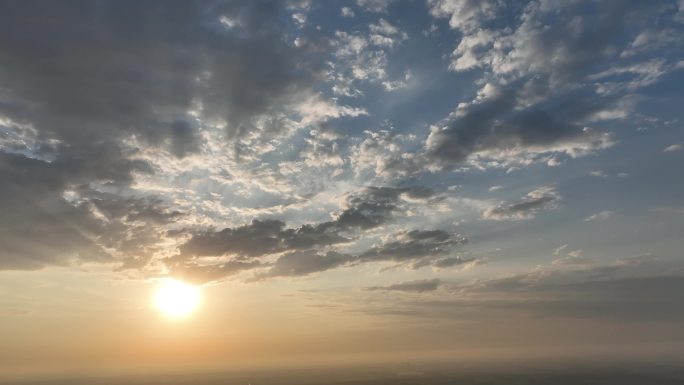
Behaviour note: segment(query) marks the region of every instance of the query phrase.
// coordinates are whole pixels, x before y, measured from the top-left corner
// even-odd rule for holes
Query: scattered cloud
[[[539,212],[557,207],[558,202],[561,198],[560,194],[552,187],[541,187],[528,193],[518,203],[501,203],[495,206],[490,207],[485,210],[482,215],[483,219],[500,221],[505,220],[525,220],[534,218]]]
[[[608,220],[612,218],[616,215],[613,211],[611,211],[605,210],[607,211],[602,211],[591,215],[585,218],[584,221],[587,222],[602,222]]]
[[[340,11],[341,16],[345,17],[349,17],[351,18],[355,16],[355,13],[352,8],[348,7],[342,7]]]

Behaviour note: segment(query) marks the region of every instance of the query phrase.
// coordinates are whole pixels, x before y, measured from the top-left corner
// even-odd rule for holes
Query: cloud
[[[678,322],[684,315],[678,306],[675,311],[672,305],[682,303],[681,291],[684,280],[682,264],[674,265],[657,260],[652,254],[600,263],[552,264],[539,266],[529,271],[498,278],[478,279],[470,283],[439,281],[438,291],[433,290],[429,301],[412,296],[383,296],[381,302],[366,298],[361,302],[348,302],[354,311],[369,315],[434,320],[450,320],[459,325],[463,320],[498,325],[503,316],[525,323],[540,321],[544,326],[553,321],[563,321],[563,327],[573,325],[565,321],[578,320],[590,320],[593,326],[607,320],[623,325],[643,323],[650,330],[655,323],[662,326],[662,322]],[[389,291],[392,285],[372,287],[370,291]]]
[[[480,281],[461,288],[464,290],[481,291],[504,291],[513,290],[532,291],[536,289],[551,286],[556,286],[580,284],[587,282],[596,282],[620,279],[670,275],[670,268],[662,262],[653,254],[644,254],[639,256],[623,258],[603,264],[592,263],[588,260],[582,260],[580,255],[575,255],[570,259],[544,266],[538,266],[527,272],[514,274],[504,277]]]
[[[313,86],[320,77],[321,64],[315,60],[306,47],[295,47],[282,39],[286,26],[280,17],[282,4],[257,2],[205,3],[179,1],[119,2],[76,2],[67,4],[45,3],[0,4],[0,56],[2,60],[0,115],[3,131],[21,140],[2,141],[0,156],[2,229],[0,252],[0,268],[38,268],[53,264],[124,261],[125,266],[140,266],[158,250],[158,243],[164,236],[160,225],[177,217],[178,210],[162,208],[171,203],[140,196],[134,185],[136,177],[158,171],[143,154],[158,150],[180,160],[204,150],[208,128],[222,130],[222,140],[235,141],[237,147],[248,148],[261,138],[270,139],[283,133],[283,125],[262,125],[263,115],[276,116],[293,111],[297,105],[314,95]],[[328,118],[361,113],[339,107],[329,107],[321,116]]]
[[[377,227],[388,221],[394,213],[398,212],[401,201],[406,199],[425,202],[434,197],[435,193],[429,188],[417,186],[410,187],[368,187],[356,193],[349,195],[346,200],[346,206],[337,216],[334,221],[324,225],[341,229],[358,228],[363,230]]]
[[[341,16],[344,17],[349,17],[351,18],[355,16],[354,10],[349,7],[342,7],[340,11]]]
[[[395,236],[396,240],[386,242],[379,246],[374,247],[364,252],[359,255],[359,260],[365,262],[390,261],[400,262],[438,256],[450,253],[454,248],[467,242],[466,238],[457,234],[450,234],[441,230],[413,230],[406,232],[400,233]],[[449,262],[441,261],[444,265],[450,262],[463,263],[467,261],[457,260],[449,260]]]
[[[682,149],[683,148],[681,144],[675,144],[667,146],[663,150],[663,152],[670,152],[681,151]]]
[[[500,203],[499,205],[491,207],[485,210],[482,215],[484,219],[501,221],[504,220],[524,220],[534,218],[539,212],[555,208],[558,202],[561,198],[560,194],[552,187],[541,187],[526,194],[518,203]]]
[[[182,214],[177,211],[167,209],[162,201],[149,197],[145,199],[112,197],[104,194],[93,194],[90,189],[76,186],[95,180],[108,180],[110,185],[123,187],[130,183],[133,170],[145,171],[144,165],[121,157],[118,150],[95,145],[90,148],[88,157],[82,157],[83,153],[60,157],[50,162],[21,155],[0,152],[0,210],[3,214],[0,219],[0,269],[36,269],[51,265],[64,265],[89,262],[116,263],[118,259],[108,250],[113,248],[132,256],[147,253],[146,243],[158,237],[158,225]]]
[[[179,152],[175,146],[182,142],[197,140],[197,129],[177,123],[175,117],[184,116],[197,104],[202,104],[200,115],[203,120],[222,119],[227,121],[228,136],[242,136],[248,128],[255,128],[250,119],[305,95],[316,79],[315,71],[302,56],[304,52],[284,43],[281,38],[284,26],[278,19],[279,5],[275,3],[268,5],[249,2],[220,4],[209,13],[202,4],[191,2],[152,2],[141,4],[106,2],[99,4],[82,3],[66,5],[47,4],[4,7],[2,25],[6,37],[14,31],[26,28],[32,31],[0,42],[5,58],[3,83],[15,96],[2,112],[17,120],[27,120],[46,135],[71,144],[112,140],[132,135],[153,145],[162,145],[169,138],[172,151]],[[235,31],[222,31],[219,17],[234,16],[241,20]],[[48,62],[55,72],[44,71],[45,61],[37,60],[51,52],[58,52]],[[65,23],[41,22],[37,15],[51,15]],[[64,27],[72,34],[60,33]]]
[[[485,21],[493,18],[498,10],[499,6],[496,1],[486,0],[482,1],[472,0],[428,0],[428,4],[430,8],[430,12],[433,16],[443,18],[449,18],[449,27],[456,29],[460,29],[466,31],[472,31],[476,29]]]
[[[562,252],[567,249],[569,245],[567,244],[565,244],[560,246],[555,249],[554,249],[553,253],[554,255],[558,255]]]
[[[600,222],[605,221],[610,219],[614,217],[615,213],[611,211],[605,210],[607,211],[602,211],[591,215],[585,218],[584,221],[587,222],[593,222],[591,221]]]
[[[275,261],[270,269],[265,272],[258,273],[249,281],[258,281],[275,277],[296,277],[309,275],[315,273],[324,271],[342,266],[348,264],[354,260],[353,256],[332,251],[325,253],[321,253],[311,250],[299,252],[293,252],[282,255]]]
[[[381,84],[388,91],[403,87],[410,76],[408,71],[404,71],[403,79],[392,79],[388,73],[389,63],[388,54],[396,49],[408,36],[396,26],[381,18],[378,22],[369,25],[367,33],[356,31],[349,31],[336,30],[331,43],[334,49],[334,60],[327,63],[329,69],[326,75],[328,82],[332,83],[333,94],[350,97],[359,97],[364,95],[359,86],[363,84]]]
[[[674,45],[681,44],[681,38],[680,33],[673,29],[661,29],[651,28],[643,31],[636,36],[629,47],[621,53],[621,57],[628,57],[642,53],[646,51],[657,49],[670,44]]]
[[[278,277],[301,277],[341,267],[384,261],[426,263],[437,268],[445,268],[477,262],[477,259],[466,259],[459,257],[439,258],[454,248],[465,243],[466,239],[460,235],[447,233],[441,230],[414,230],[395,234],[395,241],[389,241],[358,254],[352,254],[335,251],[320,251],[311,242],[305,247],[279,247],[273,246],[281,243],[274,237],[261,238],[265,246],[257,246],[258,240],[252,244],[251,240],[258,238],[245,235],[244,228],[238,228],[242,236],[236,239],[239,244],[232,246],[234,251],[241,248],[245,243],[249,244],[247,250],[238,250],[237,256],[220,263],[204,263],[195,258],[187,258],[187,249],[191,248],[192,240],[183,246],[181,254],[165,261],[172,275],[199,282],[218,281],[245,271],[259,270],[246,280],[252,282]],[[273,261],[265,261],[261,258],[270,254],[278,255]],[[220,245],[231,244],[224,238],[219,241]],[[216,255],[226,250],[223,248],[208,255]],[[279,224],[271,234],[278,232],[283,227]],[[260,227],[262,223],[257,223],[255,227]]]
[[[518,107],[526,87],[517,83],[502,87],[489,83],[481,89],[478,97],[470,103],[461,103],[458,107],[445,121],[432,126],[425,144],[427,155],[444,168],[468,161],[477,166],[484,167],[507,167],[518,164],[527,164],[548,159],[549,154],[564,154],[571,157],[576,157],[609,147],[613,144],[610,134],[589,128],[583,124],[583,120],[591,120],[596,114],[609,108],[608,104],[585,103],[580,99],[576,99],[571,103],[553,106],[540,106]]]
[[[370,35],[369,39],[374,45],[392,47],[407,38],[407,34],[399,30],[398,28],[382,18],[375,24],[370,24],[369,27]]]
[[[624,119],[630,115],[639,99],[631,94],[641,87],[654,84],[675,67],[664,58],[621,65],[613,65],[619,58],[617,47],[626,45],[624,37],[642,31],[650,22],[643,16],[655,17],[666,11],[665,2],[655,4],[632,1],[615,1],[587,4],[581,2],[527,1],[523,7],[499,1],[429,0],[428,4],[432,17],[449,19],[449,26],[460,33],[460,40],[452,55],[451,69],[458,72],[478,70],[476,83],[484,85],[472,100],[463,102],[445,119],[432,125],[425,145],[427,155],[441,168],[462,167],[464,163],[480,168],[505,167],[543,163],[553,166],[559,164],[559,156],[578,157],[610,147],[613,143],[612,135],[600,129],[601,123],[607,120]]]
[[[441,269],[468,264],[475,262],[481,262],[474,259],[467,259],[459,257],[452,257],[448,258],[443,258],[435,260],[431,265],[435,267]]]
[[[323,225],[305,225],[298,228],[285,228],[285,223],[278,220],[253,220],[251,224],[232,228],[228,228],[218,231],[210,230],[194,234],[189,240],[180,247],[181,255],[188,256],[215,256],[232,255],[246,257],[257,257],[286,251],[308,249],[318,246],[324,246],[347,242],[351,241],[339,235],[333,231],[329,231],[334,227]]]
[[[570,255],[560,258],[553,260],[552,263],[554,265],[568,266],[572,266],[589,265],[594,263],[593,259],[583,256],[577,253],[573,254],[575,255]],[[578,249],[574,251],[579,251]]]
[[[396,241],[386,243],[355,256],[320,250],[333,246],[353,242],[356,234],[379,227],[393,219],[394,215],[401,215],[404,202],[426,202],[436,196],[432,190],[419,186],[401,187],[376,187],[370,186],[347,195],[342,209],[329,221],[307,224],[294,228],[287,228],[285,222],[274,219],[254,219],[250,224],[218,230],[212,228],[201,231],[190,232],[189,238],[180,245],[178,254],[163,260],[172,272],[216,278],[230,276],[243,270],[270,267],[269,272],[257,274],[258,279],[280,276],[299,276],[321,271],[347,264],[389,260],[413,260],[424,257],[444,254],[453,247],[466,241],[463,237],[448,234],[440,230],[410,231],[396,234]],[[255,261],[262,262],[268,256],[276,256],[275,263],[251,263]],[[172,235],[178,237],[183,235],[186,231],[172,231]],[[219,262],[204,259],[221,257]],[[286,269],[295,269],[289,275]]]
[[[415,136],[398,134],[390,128],[364,132],[365,137],[360,138],[360,142],[350,147],[350,160],[352,168],[358,177],[370,171],[371,175],[385,180],[416,175],[424,171],[426,166],[424,156],[410,149],[418,144]]]
[[[365,290],[370,291],[391,291],[412,292],[416,292],[420,293],[434,291],[440,287],[441,283],[440,279],[427,279],[423,280],[418,280],[401,282],[385,286],[378,286],[366,287]]]
[[[242,272],[267,266],[269,265],[258,261],[252,261],[230,260],[222,263],[209,265],[189,264],[169,264],[169,275],[173,276],[186,282],[191,282],[197,284],[204,284],[210,282],[220,281],[232,276],[236,275]]]

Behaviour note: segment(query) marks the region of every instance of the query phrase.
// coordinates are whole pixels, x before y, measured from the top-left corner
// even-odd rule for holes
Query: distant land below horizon
[[[374,365],[329,365],[263,369],[184,371],[161,373],[117,374],[113,373],[84,376],[63,376],[56,378],[31,379],[24,377],[0,380],[0,385],[191,385],[445,385],[637,385],[665,385],[684,384],[684,362],[663,362],[631,361],[615,362],[597,359],[593,360],[560,362],[556,361],[544,363],[536,361],[481,362],[477,363],[449,362],[415,363],[408,361]]]

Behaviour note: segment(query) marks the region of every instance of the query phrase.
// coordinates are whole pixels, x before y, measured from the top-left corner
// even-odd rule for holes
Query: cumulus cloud
[[[675,144],[667,146],[663,150],[663,152],[670,152],[681,151],[682,149],[683,148],[681,144]]]
[[[589,128],[582,124],[582,120],[589,119],[607,105],[586,104],[580,100],[554,107],[515,107],[519,103],[520,93],[524,90],[509,86],[503,88],[489,83],[482,88],[478,97],[470,103],[461,103],[455,112],[444,122],[432,126],[426,142],[426,150],[428,155],[444,166],[456,164],[469,160],[476,165],[507,167],[518,164],[524,164],[547,159],[543,156],[560,153],[573,157],[579,156],[609,147],[613,144],[610,134]]]
[[[337,216],[335,220],[326,225],[341,229],[357,228],[366,230],[374,228],[383,224],[389,220],[399,209],[400,202],[404,199],[420,201],[424,202],[434,197],[435,193],[430,188],[415,186],[410,187],[368,187],[347,197],[346,206]]]
[[[539,212],[555,208],[561,198],[560,194],[552,187],[541,187],[530,192],[523,197],[519,202],[513,203],[500,203],[499,205],[491,207],[485,210],[482,215],[484,219],[501,221],[504,220],[524,220],[534,218]]]

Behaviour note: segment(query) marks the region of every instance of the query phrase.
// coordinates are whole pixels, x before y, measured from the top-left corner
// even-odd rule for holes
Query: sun
[[[164,279],[156,290],[154,297],[154,306],[165,315],[171,318],[182,318],[187,316],[194,312],[198,307],[201,299],[199,288],[175,279]]]

